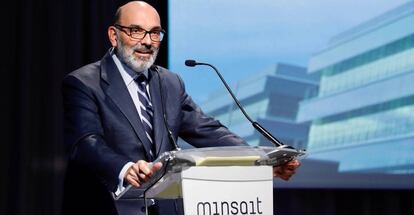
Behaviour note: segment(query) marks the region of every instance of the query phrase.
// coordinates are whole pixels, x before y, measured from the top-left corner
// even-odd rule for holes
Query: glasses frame
[[[137,40],[141,40],[145,38],[148,33],[151,40],[151,41],[156,42],[161,42],[163,39],[166,32],[164,29],[150,30],[148,31],[138,26],[125,26],[118,24],[114,24],[113,26],[117,29],[123,32],[129,36],[131,38]],[[137,28],[141,29],[145,32],[142,37],[143,38],[137,38],[132,36],[132,30]],[[159,38],[159,40],[154,40],[151,35],[156,32],[158,32],[160,33]],[[130,30],[128,31],[124,30],[126,29]]]

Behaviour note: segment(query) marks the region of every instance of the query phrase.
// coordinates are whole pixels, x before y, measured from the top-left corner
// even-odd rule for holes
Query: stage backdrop
[[[203,102],[211,90],[207,87],[198,89],[193,86],[210,83],[215,91],[221,87],[216,78],[210,71],[198,69],[188,70],[182,67],[184,59],[194,58],[216,64],[233,85],[249,87],[247,91],[242,87],[236,91],[256,93],[252,89],[264,92],[250,99],[242,99],[245,104],[252,103],[248,111],[257,110],[257,116],[261,116],[265,125],[274,128],[273,133],[285,141],[306,148],[315,155],[317,147],[312,149],[307,141],[309,125],[326,125],[332,118],[325,118],[318,124],[311,119],[301,118],[307,126],[291,124],[296,119],[298,100],[316,97],[319,87],[318,77],[312,77],[302,74],[311,65],[307,63],[312,53],[323,53],[323,47],[328,45],[327,40],[332,36],[362,23],[363,19],[357,19],[362,6],[354,7],[353,11],[334,10],[336,5],[342,5],[347,3],[338,1],[328,5],[319,4],[309,5],[304,1],[253,1],[256,5],[247,5],[247,1],[203,1],[171,1],[150,0],[160,12],[163,26],[167,31],[167,40],[163,41],[158,63],[182,74],[192,95],[211,114],[223,112],[222,122],[229,118],[233,122],[241,121],[241,117],[233,113],[236,118],[226,117],[224,110],[229,110],[230,105],[216,111],[213,104],[210,109]],[[3,2],[1,17],[3,39],[0,66],[2,74],[1,90],[2,100],[1,107],[3,119],[0,156],[1,160],[0,214],[15,215],[33,214],[38,215],[60,214],[62,187],[66,164],[63,148],[61,95],[60,86],[62,78],[68,73],[86,64],[99,60],[110,47],[106,37],[106,29],[112,22],[112,15],[118,6],[126,2],[119,0],[106,1],[96,0],[46,0],[40,1],[16,0]],[[275,185],[275,210],[280,214],[298,215],[309,214],[414,214],[414,195],[412,190],[346,189],[329,188],[325,189],[282,188],[282,183],[278,181]],[[366,20],[392,8],[392,4],[399,5],[401,1],[378,1],[372,8],[379,11],[366,14]],[[319,22],[311,19],[316,14],[306,14],[303,9],[320,9],[325,7],[332,8],[331,14],[320,17]],[[339,30],[322,31],[318,29],[322,22],[336,20],[334,24]],[[304,164],[292,182],[307,179],[302,174],[308,174],[311,169]],[[317,70],[325,61],[322,55],[313,62],[314,74],[322,74]],[[336,173],[338,169],[338,161],[329,166],[320,158],[314,162],[323,161],[321,171],[329,168]],[[317,32],[309,47],[298,37],[304,35],[312,36],[311,32]],[[290,5],[297,10],[274,10],[275,2],[280,6]],[[315,173],[319,175],[315,180],[329,181],[330,173]],[[245,139],[260,144],[265,144],[253,133]],[[290,32],[301,28],[306,22],[310,22],[304,32],[297,34]],[[285,19],[259,18],[275,14],[285,15]],[[268,68],[261,77],[247,77],[257,73],[264,68]],[[278,56],[265,50],[286,50]],[[342,12],[356,15],[352,17],[341,18]],[[238,84],[243,77],[249,80],[240,83],[251,83],[252,85]],[[195,54],[195,50],[210,56],[210,58]],[[298,48],[289,53],[285,46]],[[289,129],[282,130],[281,125],[290,124]],[[177,47],[181,47],[184,55],[177,53]],[[209,14],[199,20],[197,14]],[[272,92],[276,87],[281,87],[283,91]],[[197,25],[186,23],[193,18]],[[270,99],[269,94],[276,95],[278,99]],[[269,42],[264,42],[267,37],[275,38]],[[244,55],[243,60],[235,57],[240,54]],[[190,17],[185,19],[176,17],[186,15]],[[220,9],[225,9],[229,14],[223,14]],[[297,140],[291,141],[291,137],[301,137]],[[238,49],[230,49],[225,45],[230,45]],[[167,65],[167,52],[171,63]],[[236,25],[225,24],[230,20]],[[277,123],[268,119],[280,119]],[[188,73],[196,77],[189,79]],[[293,93],[293,97],[282,92]],[[272,61],[260,62],[266,58]],[[297,61],[288,56],[298,57]],[[352,20],[350,24],[340,24]],[[272,34],[272,29],[280,30]],[[282,29],[284,22],[289,24]],[[225,66],[223,62],[234,66]],[[279,102],[281,98],[285,98],[284,102]],[[276,39],[279,34],[284,37]],[[277,62],[285,63],[276,66]],[[300,16],[301,20],[293,20]],[[250,34],[244,35],[244,30]],[[375,94],[386,92],[382,90]],[[222,102],[229,102],[227,98]]]
[[[252,145],[272,145],[256,132],[234,104],[218,78],[210,68],[204,67],[189,68],[184,66],[185,59],[192,59],[213,64],[219,68],[252,118],[260,122],[285,143],[307,151],[309,155],[303,162],[303,169],[288,183],[277,181],[275,187],[316,188],[361,188],[414,189],[414,89],[412,85],[414,78],[414,2],[405,0],[387,1],[370,0],[330,1],[305,1],[301,0],[285,1],[265,0],[261,1],[233,0],[224,1],[184,0],[169,2],[170,46],[169,56],[171,69],[180,73],[187,84],[188,91],[207,113],[216,117],[224,124],[244,138]]]

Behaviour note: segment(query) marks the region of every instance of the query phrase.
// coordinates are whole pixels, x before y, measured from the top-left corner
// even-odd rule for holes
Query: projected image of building
[[[317,74],[311,75],[307,74],[306,69],[301,67],[284,64],[278,64],[245,80],[239,81],[236,86],[232,87],[234,92],[243,105],[246,111],[253,119],[261,124],[273,134],[282,142],[298,148],[304,148],[306,144],[307,140],[309,126],[308,122],[297,124],[296,119],[299,103],[302,100],[316,95],[318,89],[319,75]],[[235,104],[224,88],[218,92],[210,95],[208,101],[201,105],[203,110],[208,114],[213,116],[230,129],[242,137],[251,145],[270,146],[271,144],[265,139],[254,129]]]
[[[308,143],[308,149],[311,158],[316,159],[339,162],[339,172],[371,172],[394,173],[414,173],[414,1],[406,4],[347,31],[332,39],[327,48],[311,58],[308,69],[310,74],[321,74],[320,88],[317,97],[301,102],[297,120],[302,123],[311,122]]]

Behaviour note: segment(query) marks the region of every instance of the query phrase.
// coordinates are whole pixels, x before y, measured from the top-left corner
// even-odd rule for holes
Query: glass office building
[[[414,173],[414,1],[406,4],[347,31],[337,36],[330,41],[328,48],[313,56],[310,61],[308,70],[310,74],[321,74],[320,88],[317,96],[301,102],[298,117],[298,122],[307,122],[311,123],[308,140],[308,149],[311,158],[330,161],[339,162],[339,172],[368,172],[395,173]]]
[[[267,129],[282,142],[300,148],[304,148],[307,141],[309,126],[309,122],[299,123],[295,122],[300,100],[316,96],[318,88],[319,78],[318,74],[311,75],[307,74],[306,69],[301,67],[284,64],[278,64],[252,77],[238,82],[232,89],[252,119],[257,121]],[[224,89],[210,95],[208,101],[202,104],[202,108],[207,114],[212,115],[231,130],[241,136],[251,145],[270,145],[270,143],[265,139],[254,129],[235,104],[230,96]]]

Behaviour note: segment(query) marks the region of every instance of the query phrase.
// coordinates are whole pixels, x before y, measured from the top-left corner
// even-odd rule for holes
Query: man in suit
[[[63,214],[143,214],[144,201],[140,199],[124,199],[113,201],[112,194],[118,194],[129,184],[138,187],[161,168],[161,163],[150,164],[160,153],[176,149],[169,139],[167,128],[171,130],[174,139],[180,137],[196,147],[229,146],[247,145],[244,141],[217,121],[205,115],[186,93],[183,82],[179,76],[161,67],[153,65],[164,33],[161,27],[160,18],[156,10],[148,4],[140,1],[134,1],[126,4],[117,10],[114,25],[108,28],[108,36],[112,47],[100,61],[85,66],[69,74],[63,81],[63,93],[65,128],[65,143],[68,149],[69,161],[67,169],[63,207]],[[173,214],[177,206],[167,201],[165,202],[149,202],[152,214]],[[299,161],[293,161],[281,167],[274,168],[275,175],[286,180],[292,176],[299,165]],[[166,117],[166,126],[163,117],[164,112]]]

